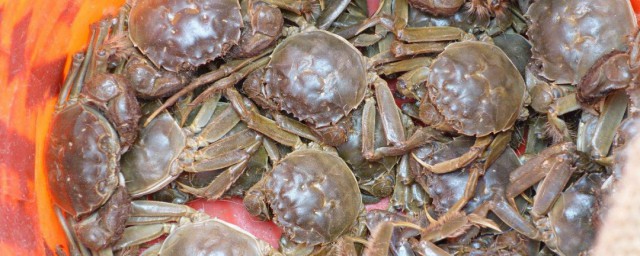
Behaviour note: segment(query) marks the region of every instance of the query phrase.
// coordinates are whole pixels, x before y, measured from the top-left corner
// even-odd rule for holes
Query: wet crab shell
[[[525,83],[517,69],[504,52],[497,46],[482,42],[470,41],[450,44],[436,59],[431,66],[432,71],[428,79],[429,99],[448,124],[459,133],[470,136],[482,136],[510,129],[515,122],[523,105],[525,97]]]
[[[118,172],[118,166],[120,147],[118,135],[107,119],[94,108],[84,104],[75,104],[63,110],[54,117],[49,144],[46,154],[48,169],[48,182],[51,193],[56,204],[65,211],[76,217],[92,212],[101,206],[108,200],[119,183]]]
[[[533,57],[541,66],[541,75],[560,84],[577,84],[582,77],[601,56],[615,49],[621,50],[625,46],[626,36],[636,29],[636,20],[629,1],[623,0],[594,0],[590,1],[574,0],[540,0],[531,5],[526,14],[531,20],[531,24],[527,33],[532,44]]]
[[[303,149],[292,152],[279,162],[268,176],[266,196],[274,215],[277,224],[282,227],[288,237],[294,242],[311,246],[332,241],[349,230],[355,222],[362,206],[361,195],[355,178],[346,163],[335,154],[313,149]]]
[[[325,127],[336,123],[343,117],[347,115],[362,102],[367,84],[366,77],[366,63],[364,58],[358,50],[346,40],[329,32],[317,30],[310,30],[290,37],[281,43],[274,51],[265,75],[266,85],[265,93],[267,97],[275,102],[279,109],[284,110],[300,120],[311,124],[318,128]]]
[[[252,235],[236,226],[217,219],[210,219],[202,221],[187,224],[180,227],[173,231],[166,239],[161,247],[159,255],[227,255],[231,256],[250,255],[267,255],[269,246],[267,243],[259,240]]]
[[[238,0],[221,0],[211,1],[197,0],[193,1],[181,0],[137,0],[133,5],[129,17],[129,30],[131,42],[157,66],[172,71],[177,71],[191,69],[223,55],[233,46],[237,44],[240,37],[243,24]]]
[[[141,131],[138,139],[127,153],[122,156],[121,167],[121,172],[126,180],[127,190],[132,197],[135,197],[155,192],[159,190],[177,178],[181,168],[179,160],[179,157],[186,145],[186,136],[179,125],[169,113],[163,113],[153,120],[145,127]]]

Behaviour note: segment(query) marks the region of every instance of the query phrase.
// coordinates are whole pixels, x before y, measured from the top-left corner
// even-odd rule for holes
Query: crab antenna
[[[66,104],[67,98],[69,94],[74,81],[75,81],[78,73],[79,68],[82,63],[84,59],[84,53],[79,52],[75,54],[74,53],[72,62],[71,67],[65,79],[64,84],[61,90],[56,107],[55,111],[57,112],[64,108]]]

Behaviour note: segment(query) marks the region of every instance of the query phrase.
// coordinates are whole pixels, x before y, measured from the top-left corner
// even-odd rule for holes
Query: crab
[[[125,77],[117,72],[111,74],[107,64],[109,56],[106,50],[102,49],[104,40],[109,36],[114,20],[106,17],[99,24],[94,25],[92,37],[85,56],[76,53],[70,72],[65,81],[57,104],[46,156],[48,168],[47,180],[53,200],[57,207],[72,217],[68,222],[60,212],[60,222],[66,228],[71,248],[75,251],[86,251],[86,246],[95,253],[110,249],[124,236],[126,223],[131,216],[135,216],[135,206],[141,202],[131,201],[121,170],[120,157],[135,140],[137,133],[135,128],[141,115],[139,106],[134,93]],[[149,203],[155,210],[146,212],[144,216],[158,216],[166,213],[154,203]]]
[[[496,46],[488,43],[473,41],[450,43],[428,67],[422,67],[406,73],[400,77],[398,81],[399,91],[407,97],[417,100],[419,106],[417,118],[425,124],[441,131],[475,137],[477,138],[471,150],[459,157],[434,165],[423,165],[431,171],[438,173],[445,173],[465,166],[481,155],[484,151],[494,140],[492,136],[501,137],[512,128],[517,119],[522,115],[526,91],[524,81],[517,69],[502,50]]]
[[[510,172],[521,165],[515,153],[512,149],[508,148],[486,168],[485,173],[477,182],[475,191],[467,192],[467,184],[472,175],[473,170],[464,170],[477,167],[464,168],[459,171],[443,174],[429,173],[416,175],[416,179],[418,183],[424,186],[426,191],[432,199],[434,213],[438,216],[445,215],[451,208],[458,209],[462,203],[458,202],[466,197],[471,196],[468,203],[465,199],[462,205],[465,212],[473,212],[476,207],[489,200],[494,196],[496,186],[506,187],[508,183],[508,177]],[[473,144],[473,138],[467,137],[458,137],[435,152],[421,149],[414,151],[417,157],[426,162],[433,163],[464,154]]]
[[[557,200],[548,211],[547,215],[534,221],[538,229],[542,231],[542,239],[549,248],[560,255],[576,255],[588,252],[591,246],[595,241],[595,237],[598,226],[602,219],[603,212],[602,203],[602,194],[599,189],[604,181],[604,176],[598,173],[584,175],[567,189],[561,193]]]
[[[439,16],[449,16],[455,14],[462,6],[466,2],[463,0],[410,0],[408,1],[411,6],[424,12]]]
[[[363,192],[363,199],[367,199],[372,196],[369,200],[377,201],[377,199],[387,197],[391,195],[394,189],[394,174],[400,157],[394,156],[387,156],[375,161],[369,161],[362,155],[363,131],[362,114],[363,108],[361,107],[353,111],[349,116],[352,122],[348,126],[348,133],[346,142],[336,147],[338,153],[352,169]],[[380,121],[381,117],[378,113],[375,118],[375,127],[374,132],[375,136],[374,143],[374,147],[379,148],[385,146],[385,141],[383,128]],[[410,119],[406,115],[401,115],[403,126],[407,131],[412,129],[413,125]]]
[[[182,225],[170,232],[169,236],[158,246],[154,246],[144,251],[144,255],[231,255],[235,256],[246,255],[276,256],[281,254],[267,243],[257,238],[239,227],[219,219],[206,219]]]
[[[303,248],[312,248],[318,245],[327,245],[349,232],[355,227],[360,214],[363,209],[362,199],[356,179],[349,167],[337,154],[333,149],[314,144],[308,146],[301,144],[293,151],[275,163],[272,170],[260,181],[245,194],[244,205],[252,215],[266,217],[270,216],[269,209],[271,209],[275,223],[283,229],[286,237],[292,242]]]
[[[72,67],[63,85],[54,116],[46,153],[48,169],[47,179],[53,200],[58,207],[79,222],[74,228],[78,239],[86,246],[96,251],[103,249],[118,240],[124,230],[124,224],[129,213],[129,198],[120,177],[119,166],[119,158],[135,138],[135,127],[140,116],[140,108],[136,99],[122,75],[107,73],[106,66],[96,65],[98,56],[104,61],[105,53],[98,50],[107,35],[112,24],[112,19],[104,19],[99,24],[94,26],[90,44],[85,55],[75,54]],[[100,230],[100,236],[90,234],[96,230]],[[108,219],[108,221],[92,221],[96,218]],[[97,67],[89,72],[89,67]]]
[[[129,151],[122,156],[121,171],[126,181],[129,194],[134,197],[138,197],[158,191],[177,178],[183,171],[190,172],[201,172],[225,169],[211,183],[207,188],[188,190],[199,196],[204,196],[210,198],[218,198],[241,176],[247,165],[252,154],[257,151],[262,143],[262,136],[251,130],[245,129],[233,135],[221,138],[238,123],[239,119],[234,110],[228,104],[219,102],[219,95],[204,103],[188,126],[183,127],[168,113],[164,113],[152,120],[149,125],[140,130],[139,138]]]
[[[546,0],[533,3],[526,14],[531,19],[531,25],[527,33],[532,44],[532,49],[535,66],[534,73],[558,85],[577,85],[578,95],[571,94],[555,99],[552,107],[548,109],[547,114],[550,124],[549,131],[556,141],[571,141],[571,135],[564,121],[559,116],[581,108],[578,100],[584,103],[594,103],[588,99],[597,97],[597,90],[593,93],[593,87],[599,86],[587,83],[607,78],[594,66],[602,66],[605,61],[600,59],[612,57],[614,50],[624,50],[625,44],[625,36],[630,35],[637,29],[636,18],[628,1],[612,1],[600,0],[587,2],[574,0],[553,1]],[[612,81],[631,75],[623,71],[616,71]],[[610,61],[622,61],[619,56]],[[559,39],[548,35],[562,35]],[[617,19],[610,19],[613,15]]]

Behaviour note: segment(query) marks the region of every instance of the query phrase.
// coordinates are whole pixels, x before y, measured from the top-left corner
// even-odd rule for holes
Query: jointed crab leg
[[[296,120],[276,112],[271,113],[274,118],[276,123],[284,130],[294,134],[303,138],[305,138],[315,142],[319,142],[320,140],[312,130],[306,125]]]
[[[403,43],[399,41],[395,41],[391,46],[391,52],[397,57],[405,56],[409,56],[421,54],[438,53],[444,51],[444,49],[448,43],[440,42],[434,42],[412,43]]]
[[[220,114],[208,122],[216,125],[209,125],[202,129],[202,130],[195,139],[199,145],[208,145],[208,143],[214,142],[218,140],[227,133],[240,122],[240,118],[231,106],[226,107]]]
[[[77,74],[73,77],[75,77],[74,83],[68,98],[67,102],[70,106],[70,104],[74,104],[77,100],[79,96],[82,89],[89,64],[93,58],[93,53],[96,48],[95,41],[97,34],[102,32],[96,31],[96,27],[92,27],[92,34],[90,38],[89,44],[86,51],[85,56],[79,69]]]
[[[193,188],[179,183],[181,190],[199,197],[204,197],[208,199],[217,199],[240,177],[246,168],[249,161],[249,157],[246,157],[245,159],[231,166],[221,173],[205,187],[201,188]],[[262,139],[260,136],[257,141],[245,149],[245,153],[249,156],[256,152],[260,147],[262,143]]]
[[[224,78],[217,81],[199,95],[191,104],[196,106],[212,95],[225,89],[233,86],[251,73],[257,69],[262,67],[266,65],[270,61],[270,57],[264,57],[259,59],[258,59],[246,66]]]
[[[491,136],[485,136],[483,137],[477,138],[473,146],[463,155],[457,158],[452,159],[438,163],[434,165],[430,165],[423,161],[413,154],[412,153],[413,158],[429,171],[436,173],[447,173],[463,167],[469,164],[481,155],[484,151],[490,144],[492,140]]]
[[[76,53],[73,57],[71,67],[68,73],[63,86],[58,97],[58,101],[56,107],[56,112],[62,110],[65,106],[72,86],[80,73],[79,74],[79,69],[85,57],[83,53]]]
[[[165,102],[148,117],[144,124],[146,126],[154,118],[158,115],[164,110],[175,103],[183,96],[201,86],[208,83],[214,82],[227,76],[233,73],[263,57],[271,53],[272,48],[257,56],[222,65],[216,70],[205,74],[195,79],[189,84],[166,100]]]
[[[391,63],[382,65],[376,68],[379,74],[386,75],[410,71],[424,67],[430,65],[433,59],[434,58],[428,57],[418,57],[416,58],[412,58]]]
[[[351,1],[349,0],[339,0],[337,1],[333,1],[328,4],[316,21],[316,26],[320,29],[327,30],[331,25],[338,17],[347,7]]]
[[[287,146],[293,147],[301,143],[300,137],[281,129],[274,121],[263,116],[258,113],[250,101],[242,96],[233,88],[227,88],[224,92],[226,97],[231,103],[233,107],[243,121],[247,123],[248,127],[263,134],[280,143]],[[248,103],[250,107],[246,107]]]

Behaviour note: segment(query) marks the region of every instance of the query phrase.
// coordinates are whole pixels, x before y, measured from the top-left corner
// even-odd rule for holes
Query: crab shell
[[[238,227],[218,219],[210,219],[202,221],[187,224],[180,227],[171,232],[162,245],[159,255],[227,255],[231,256],[250,255],[254,256],[263,255],[267,255],[272,249],[266,242],[259,240],[254,236]]]
[[[167,113],[163,113],[154,119],[145,127],[140,132],[139,138],[132,146],[129,151],[122,156],[121,167],[121,172],[125,178],[127,190],[132,197],[135,197],[155,192],[159,190],[177,178],[181,170],[179,157],[186,145],[187,139],[185,134],[180,126],[171,115]]]
[[[134,45],[158,67],[163,67],[170,71],[178,71],[191,69],[224,55],[232,46],[236,45],[240,37],[243,23],[238,0],[221,0],[211,1],[197,0],[193,1],[183,0],[138,0],[133,4],[129,17],[129,30],[130,38]]]
[[[583,176],[573,185],[560,195],[548,214],[548,217],[539,220],[535,223],[543,232],[544,239],[547,246],[555,252],[561,255],[578,255],[589,250],[595,239],[596,231],[601,220],[601,214],[602,208],[600,198],[602,194],[599,189],[604,180],[602,174],[593,173]]]
[[[531,24],[527,33],[532,44],[533,57],[541,66],[540,75],[559,84],[577,84],[593,64],[602,56],[616,49],[621,50],[625,47],[626,36],[636,29],[636,19],[629,1],[625,0],[541,0],[533,3],[529,8],[526,14],[531,20]]]
[[[120,146],[118,134],[107,119],[97,110],[85,104],[77,103],[64,109],[54,117],[48,149],[46,155],[48,170],[48,182],[51,193],[56,204],[66,212],[76,217],[92,212],[104,204],[110,197],[118,185],[119,181],[118,174],[119,170]]]
[[[318,128],[326,127],[336,123],[359,105],[364,98],[367,81],[366,61],[362,55],[354,46],[344,39],[327,31],[315,30],[310,30],[292,36],[283,41],[274,51],[265,73],[265,96],[274,102],[279,109],[291,114],[299,120],[306,122]]]
[[[337,154],[313,149],[300,149],[289,154],[274,166],[272,172],[268,174],[265,194],[275,217],[275,221],[293,242],[312,246],[333,241],[352,227],[356,220],[362,207],[362,200],[356,179],[347,165]]]
[[[503,51],[497,46],[483,42],[471,41],[449,44],[432,64],[428,82],[429,100],[441,115],[449,126],[459,133],[470,136],[482,136],[507,130],[512,127],[519,115],[525,99],[525,83],[518,70]]]

